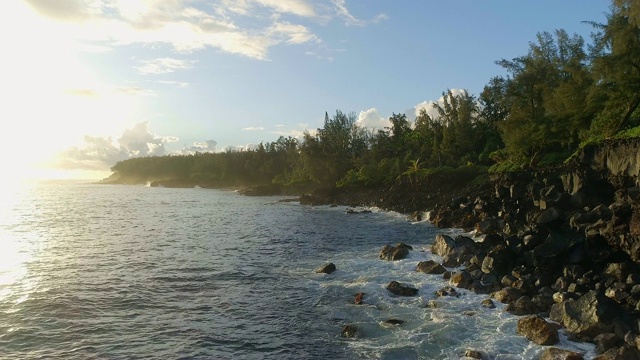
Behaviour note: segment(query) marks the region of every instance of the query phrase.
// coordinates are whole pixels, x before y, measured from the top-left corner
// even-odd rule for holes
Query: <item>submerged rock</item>
[[[392,293],[399,296],[416,296],[418,293],[418,289],[412,287],[406,286],[403,285],[396,281],[392,281],[387,285],[387,289]]]
[[[316,273],[321,273],[330,274],[336,270],[336,268],[335,264],[331,263],[328,263],[317,269],[316,268]]]
[[[394,325],[401,325],[405,323],[406,323],[406,321],[398,319],[388,319],[384,321],[385,324]]]
[[[436,296],[440,296],[440,297],[444,296],[448,296],[459,297],[460,295],[454,288],[447,286],[436,291]]]
[[[469,349],[465,351],[464,356],[465,357],[475,359],[479,359],[481,360],[488,359],[488,357],[486,353],[476,350],[471,350]]]
[[[363,299],[364,293],[362,292],[358,292],[360,293],[357,293],[354,299],[354,303],[355,305],[359,305],[363,303]]]
[[[358,328],[354,325],[350,324],[345,326],[344,326],[341,332],[342,337],[351,338],[355,337],[358,333]]]
[[[497,308],[496,307],[494,303],[491,299],[486,299],[482,301],[481,305],[486,308],[491,309]]]

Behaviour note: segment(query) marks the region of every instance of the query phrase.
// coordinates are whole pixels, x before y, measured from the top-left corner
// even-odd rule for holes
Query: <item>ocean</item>
[[[466,350],[482,351],[488,359],[536,359],[545,349],[516,334],[517,317],[507,313],[499,302],[494,310],[480,306],[486,296],[459,289],[460,297],[436,297],[435,292],[449,283],[440,276],[415,272],[418,261],[440,259],[428,250],[437,233],[460,234],[460,229],[437,229],[427,222],[411,222],[402,214],[373,209],[369,212],[346,214],[347,207],[304,206],[286,197],[246,197],[231,191],[194,188],[181,189],[120,185],[102,185],[79,181],[46,181],[15,184],[0,189],[0,359],[462,359]],[[380,248],[402,241],[414,247],[407,259],[391,262],[378,259]],[[417,297],[399,297],[391,294],[385,287],[392,280],[420,289]],[[583,352],[587,359],[594,356],[593,345],[569,342],[564,331],[557,347]],[[332,274],[318,274],[314,270],[331,261],[338,269]],[[341,337],[343,326],[351,324],[359,330],[354,338]],[[364,292],[364,304],[354,305],[354,295]],[[387,319],[403,320],[401,325],[386,324]]]

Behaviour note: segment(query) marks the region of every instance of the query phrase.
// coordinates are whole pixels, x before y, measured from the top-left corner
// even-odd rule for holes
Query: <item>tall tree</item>
[[[638,19],[640,11],[640,5],[637,1],[625,0],[615,0],[611,8],[611,13],[607,15],[607,24],[591,23],[598,31],[593,35],[594,43],[591,53],[593,58],[593,71],[596,78],[596,92],[602,103],[602,109],[592,127],[592,133],[601,134],[609,136],[625,128],[638,125],[640,118],[638,111],[640,104],[640,27]]]
[[[576,34],[572,38],[563,30],[557,30],[554,37],[551,33],[543,32],[538,34],[536,43],[530,43],[528,54],[511,60],[501,60],[497,62],[509,72],[504,100],[501,102],[508,107],[506,119],[499,125],[506,148],[514,158],[527,159],[530,165],[535,165],[544,151],[556,151],[563,147],[568,149],[577,146],[580,133],[588,128],[592,114],[585,107],[589,87],[591,83],[584,47],[584,40]]]

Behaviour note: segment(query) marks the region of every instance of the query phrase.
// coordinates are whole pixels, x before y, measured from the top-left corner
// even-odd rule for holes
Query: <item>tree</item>
[[[637,126],[640,121],[638,110],[640,106],[640,28],[638,19],[640,11],[640,5],[637,1],[625,0],[615,0],[607,19],[607,24],[590,23],[598,30],[593,36],[594,42],[591,52],[593,67],[593,72],[596,80],[595,97],[603,108],[592,125],[592,134],[602,134],[610,136],[623,129],[633,126]]]
[[[583,39],[577,35],[571,37],[563,30],[556,30],[555,37],[547,32],[538,33],[537,43],[530,43],[528,54],[509,61],[504,59],[496,62],[509,72],[510,76],[506,80],[505,98],[498,105],[506,106],[506,119],[498,125],[505,145],[512,158],[527,161],[530,167],[539,161],[542,154],[547,151],[557,151],[562,148],[571,149],[578,145],[579,134],[587,129],[592,115],[585,106],[591,81],[585,55]]]

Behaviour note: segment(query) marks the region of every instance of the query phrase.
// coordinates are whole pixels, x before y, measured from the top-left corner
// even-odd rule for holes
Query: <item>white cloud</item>
[[[308,129],[309,124],[305,123],[299,123],[293,127],[286,125],[276,125],[276,130],[270,133],[286,137],[291,137],[299,139],[303,138],[305,132],[309,133],[311,136],[315,136],[317,133],[317,129]]]
[[[311,18],[324,20],[339,16],[346,20],[347,24],[363,25],[384,19],[385,15],[379,15],[371,20],[360,20],[351,14],[344,0],[324,0],[320,1],[300,0],[217,0],[213,1],[195,0],[68,0],[64,1],[42,0],[24,0],[38,13],[53,20],[67,37],[82,42],[77,46],[85,51],[98,52],[109,51],[119,46],[135,44],[152,45],[169,45],[174,51],[187,53],[207,48],[214,48],[225,52],[262,60],[267,60],[270,47],[282,44],[320,43],[318,36],[298,21]],[[175,64],[149,63],[137,68],[143,73],[160,73],[176,70]],[[281,20],[286,15],[287,21]]]
[[[287,44],[300,44],[315,41],[319,41],[316,35],[310,32],[309,29],[304,26],[290,23],[286,22],[276,22],[271,28],[269,32],[276,38],[282,37]]]
[[[302,0],[223,0],[222,4],[226,10],[236,14],[245,15],[253,11],[255,7],[262,7],[268,9],[277,14],[290,14],[305,17],[313,17],[317,15],[310,1]]]
[[[63,20],[80,21],[84,20],[100,12],[101,1],[73,0],[56,1],[48,0],[24,0],[43,15]]]
[[[156,92],[136,86],[118,86],[111,89],[111,93],[118,95],[133,96],[156,96]]]
[[[408,119],[412,121],[416,119],[422,109],[424,109],[429,116],[434,119],[439,117],[438,111],[434,108],[434,104],[444,105],[444,96],[441,96],[437,101],[430,100],[424,101],[418,104],[414,107],[406,110],[405,113]],[[451,89],[451,93],[455,96],[462,95],[467,91],[463,89]]]
[[[361,127],[369,128],[374,129],[382,129],[392,126],[388,119],[381,116],[379,112],[376,108],[371,108],[371,109],[360,112],[358,117],[357,124]]]
[[[254,144],[250,143],[248,144],[231,146],[233,145],[223,147],[220,151],[221,152],[234,152],[249,151],[253,151],[258,149],[259,148],[259,144]]]
[[[169,58],[156,58],[158,59],[148,60],[142,61],[142,65],[136,68],[141,74],[159,74],[172,73],[178,70],[189,69],[193,62],[191,61]]]
[[[126,129],[118,140],[119,145],[127,150],[133,156],[148,156],[153,155],[160,156],[165,154],[165,143],[175,141],[175,138],[169,137],[160,137],[151,133],[148,129],[148,122],[143,122],[136,124],[132,129]]]
[[[185,82],[169,81],[157,81],[157,83],[168,85],[174,85],[178,87],[183,88],[189,86],[189,83]]]
[[[247,128],[243,128],[240,130],[247,131],[260,131],[264,130],[264,127],[245,127]]]
[[[270,8],[279,13],[288,13],[300,16],[307,17],[312,17],[317,15],[310,1],[300,0],[256,0],[256,2],[266,7]]]
[[[365,20],[359,19],[353,16],[350,12],[346,5],[346,0],[332,0],[336,10],[337,14],[344,19],[347,25],[364,26],[370,23],[377,23],[381,21],[385,20],[389,17],[384,14],[380,14],[376,15],[373,19],[369,20]]]
[[[147,156],[161,156],[166,154],[165,144],[177,141],[176,137],[161,137],[150,132],[148,128],[148,122],[142,122],[137,124],[132,128],[125,130],[120,138],[115,142],[109,137],[99,137],[85,136],[83,146],[75,146],[70,148],[57,155],[56,167],[67,170],[108,170],[117,162],[134,157]]]
[[[197,142],[190,146],[185,147],[176,153],[186,155],[198,153],[216,153],[217,142],[214,140],[208,140],[201,142]]]

